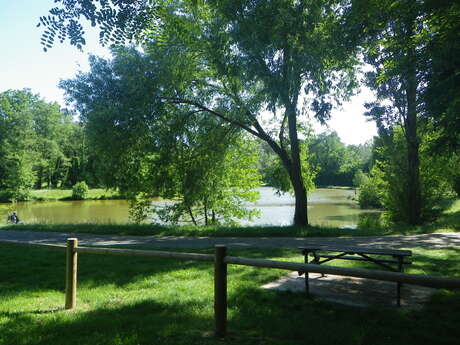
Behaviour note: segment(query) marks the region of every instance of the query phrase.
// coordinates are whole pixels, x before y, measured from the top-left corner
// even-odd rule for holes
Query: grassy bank
[[[72,200],[72,189],[43,189],[41,190],[33,190],[31,193],[31,200],[42,201],[67,200]],[[89,189],[86,199],[89,200],[96,200],[117,199],[121,198],[117,191],[113,190],[99,189]]]
[[[18,344],[53,345],[91,344],[106,345],[187,344],[191,345],[226,344],[242,345],[249,344],[293,345],[302,344],[406,344],[456,344],[460,335],[459,322],[460,294],[439,292],[423,310],[388,308],[354,308],[307,299],[301,294],[261,290],[259,286],[282,275],[283,271],[229,265],[228,305],[229,335],[225,341],[212,338],[213,320],[213,293],[212,264],[185,261],[83,254],[79,256],[79,274],[78,309],[74,313],[62,310],[64,299],[64,253],[42,249],[1,245],[2,258],[0,268],[0,345]],[[459,276],[460,247],[434,251],[417,250],[412,272]],[[297,260],[301,260],[297,252],[286,250],[266,250],[260,251],[232,250],[230,255]],[[442,258],[443,265],[436,264]]]

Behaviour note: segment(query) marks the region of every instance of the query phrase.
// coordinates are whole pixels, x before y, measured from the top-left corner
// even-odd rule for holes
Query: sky
[[[108,49],[100,46],[97,39],[97,32],[90,27],[84,26],[88,30],[87,43],[82,52],[68,43],[57,43],[45,53],[40,43],[42,28],[37,28],[40,16],[47,15],[49,10],[54,6],[54,0],[0,0],[0,92],[12,89],[21,89],[28,88],[49,102],[57,102],[63,106],[65,105],[63,91],[57,87],[60,80],[72,78],[79,70],[88,71],[88,54],[92,54],[106,57],[110,56]],[[340,109],[334,110],[328,125],[330,129],[335,130],[345,144],[362,144],[371,139],[376,133],[376,125],[372,122],[368,122],[364,116],[364,102],[372,100],[372,94],[368,89],[364,89],[361,93],[355,96]],[[314,123],[314,130],[319,133],[328,129],[328,128]]]

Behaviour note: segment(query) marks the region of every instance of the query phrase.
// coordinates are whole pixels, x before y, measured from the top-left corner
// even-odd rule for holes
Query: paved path
[[[401,235],[343,238],[327,237],[329,238],[276,237],[245,238],[231,237],[192,237],[170,236],[163,237],[157,236],[126,236],[60,233],[0,230],[0,241],[5,240],[23,242],[62,244],[70,237],[78,237],[80,245],[109,246],[118,246],[135,245],[158,248],[193,248],[198,249],[211,248],[218,244],[225,244],[229,247],[236,248],[296,248],[306,245],[314,245],[319,244],[323,245],[362,246],[373,246],[381,248],[412,248],[416,247],[431,248],[442,248],[454,246],[460,246],[460,233],[444,233],[426,234],[405,236]]]

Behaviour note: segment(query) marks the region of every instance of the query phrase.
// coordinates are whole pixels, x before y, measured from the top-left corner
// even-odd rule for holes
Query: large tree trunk
[[[294,221],[294,225],[299,226],[303,226],[308,225],[307,199],[307,195],[305,187],[302,180],[298,173],[293,171],[293,174],[297,177],[291,177],[291,182],[292,182],[295,195],[295,208]]]
[[[408,173],[408,197],[409,202],[408,209],[408,224],[415,225],[421,224],[422,219],[421,215],[422,203],[420,182],[419,141],[417,133],[417,62],[415,47],[409,47],[407,53],[406,97],[407,101],[407,111],[405,128],[407,145]],[[414,33],[413,26],[416,18],[411,16],[407,22],[407,31],[408,41],[410,42]]]
[[[297,133],[296,111],[295,106],[291,105],[286,109],[287,113],[289,134],[291,150],[291,168],[289,173],[295,196],[295,206],[294,225],[299,226],[303,226],[308,225],[307,200],[307,194],[302,175],[300,155],[300,148]]]
[[[307,192],[304,185],[301,171],[300,152],[295,156],[289,157],[288,153],[277,145],[277,144],[267,136],[266,137],[262,137],[279,157],[284,167],[288,173],[294,191],[295,199],[295,206],[294,225],[299,226],[303,226],[308,225],[308,217],[307,206],[308,202],[307,197]],[[297,146],[298,148],[298,141]]]
[[[417,225],[421,223],[421,211],[422,207],[420,181],[419,144],[417,130],[417,121],[416,98],[417,87],[415,63],[409,67],[407,78],[407,89],[406,87],[407,105],[406,133],[408,168],[408,194],[409,198],[408,213],[408,222],[412,225]],[[414,58],[415,53],[412,48],[409,53]]]

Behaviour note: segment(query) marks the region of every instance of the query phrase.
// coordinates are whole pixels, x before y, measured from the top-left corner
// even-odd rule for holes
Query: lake
[[[15,206],[20,219],[29,224],[34,223],[65,224],[70,223],[129,223],[128,212],[128,202],[124,200],[85,200],[83,201],[57,201],[35,202],[20,202]],[[309,194],[309,204],[308,208],[310,224],[335,227],[353,228],[357,226],[360,216],[364,214],[375,213],[375,210],[361,210],[353,198],[355,194],[354,190],[335,188],[318,188]],[[252,221],[240,221],[246,225],[291,225],[294,213],[294,198],[288,193],[277,195],[274,189],[269,187],[260,187],[260,199],[256,202],[248,205],[248,207],[260,210],[260,217]],[[8,204],[0,204],[0,224],[5,224],[7,215]]]

